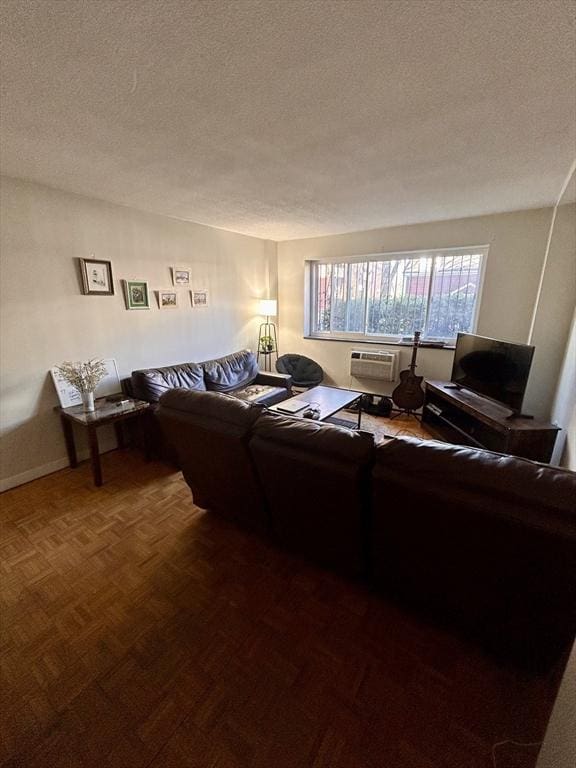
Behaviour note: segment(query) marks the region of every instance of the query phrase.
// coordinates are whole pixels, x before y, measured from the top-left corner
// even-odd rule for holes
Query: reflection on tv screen
[[[521,409],[530,370],[534,349],[530,346],[510,343],[468,334],[459,334],[457,342],[452,374],[452,381],[466,388],[502,403],[515,410]]]

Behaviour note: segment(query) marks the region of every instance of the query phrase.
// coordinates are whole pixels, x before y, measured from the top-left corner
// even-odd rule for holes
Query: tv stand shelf
[[[559,427],[551,424],[524,417],[509,419],[511,410],[468,390],[455,388],[450,382],[426,381],[425,388],[425,400],[422,417],[423,424],[435,436],[447,442],[486,449],[546,463],[550,461]]]

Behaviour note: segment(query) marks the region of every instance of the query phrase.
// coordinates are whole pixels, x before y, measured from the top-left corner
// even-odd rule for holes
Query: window
[[[424,339],[450,341],[454,340],[458,332],[474,332],[485,258],[489,248],[485,246],[413,253],[386,254],[329,262],[309,262],[310,302],[308,324],[308,334],[318,337],[384,339],[397,339],[420,330]]]

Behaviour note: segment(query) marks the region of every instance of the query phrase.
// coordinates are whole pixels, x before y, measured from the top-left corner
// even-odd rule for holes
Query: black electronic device
[[[535,348],[529,345],[513,343],[471,334],[459,333],[457,339],[451,378],[453,386],[464,388],[489,398],[510,408],[514,415],[520,414]]]

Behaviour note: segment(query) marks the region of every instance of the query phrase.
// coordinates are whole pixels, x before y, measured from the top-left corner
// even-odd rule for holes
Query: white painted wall
[[[535,408],[541,412],[550,415],[558,383],[576,302],[576,205],[564,205],[558,207],[550,243],[550,247],[543,280],[541,294],[537,309],[531,343],[535,346],[533,369],[527,393],[527,402],[535,403]],[[561,426],[567,426],[562,420]]]
[[[541,360],[548,358],[550,374],[558,367],[559,371],[555,397],[552,409],[552,420],[561,427],[556,443],[552,462],[576,471],[576,308],[570,323],[566,309],[566,296],[569,301],[574,289],[576,265],[576,213],[574,205],[563,204],[563,201],[574,200],[576,196],[576,159],[572,166],[557,204],[550,234],[550,246],[548,256],[543,265],[540,300],[536,303],[534,321],[533,341],[557,333],[560,339],[565,336],[567,340],[565,349],[548,349],[544,343],[539,353]],[[563,253],[568,260],[568,269],[562,269]],[[564,351],[562,365],[558,366],[558,356]],[[558,296],[564,297],[562,304],[558,304]]]
[[[304,317],[303,285],[305,260],[382,252],[405,251],[486,244],[490,245],[477,330],[478,334],[526,343],[553,209],[540,209],[495,215],[284,242],[278,244],[280,335],[281,351],[304,354],[318,361],[326,372],[327,380],[339,385],[349,385],[349,354],[359,343],[303,339]],[[555,238],[540,313],[537,320],[538,334],[536,343],[547,351],[535,361],[525,402],[525,410],[543,418],[549,417],[576,295],[573,253],[570,243],[569,223],[574,217],[575,205],[565,206],[561,216],[564,225],[561,236]],[[450,379],[453,352],[445,350],[420,350],[418,357],[418,373],[430,379]],[[377,385],[365,380],[351,383],[366,391],[390,392],[394,385]],[[411,350],[402,350],[401,367],[407,367]],[[364,345],[364,349],[374,349],[373,345]]]
[[[65,359],[116,358],[121,377],[128,376],[133,369],[216,357],[243,347],[256,348],[258,319],[254,297],[266,295],[269,272],[275,273],[276,245],[271,242],[142,212],[3,177],[1,193],[0,436],[0,490],[66,465],[65,448],[57,415],[53,409],[58,402],[48,370]],[[210,308],[192,310],[187,292],[181,291],[182,306],[175,310],[157,310],[155,295],[150,311],[126,311],[119,281],[123,278],[147,278],[151,290],[171,287],[170,267],[175,264],[191,265],[195,285],[210,289]],[[91,256],[112,261],[116,296],[82,296],[75,259]]]
[[[561,370],[552,411],[552,420],[563,427],[556,444],[553,459],[553,463],[561,465],[576,472],[576,310],[573,317],[567,345]]]

